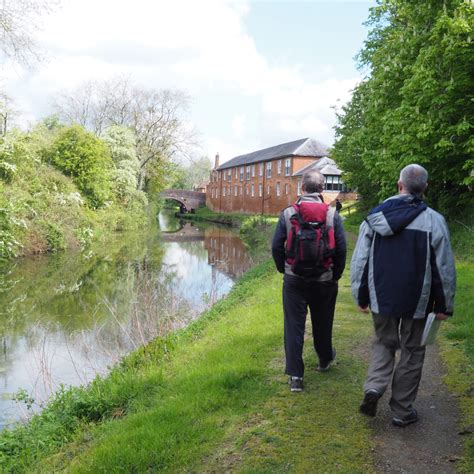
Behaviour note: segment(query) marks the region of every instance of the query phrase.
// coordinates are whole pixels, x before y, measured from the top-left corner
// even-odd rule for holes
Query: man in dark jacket
[[[294,207],[290,206],[281,213],[272,242],[272,254],[278,271],[284,274],[283,281],[284,339],[286,362],[285,372],[290,378],[291,392],[301,392],[303,388],[304,364],[302,357],[306,317],[309,306],[312,321],[314,346],[319,359],[317,370],[324,371],[329,369],[335,358],[336,352],[332,345],[332,331],[335,305],[338,288],[338,282],[344,270],[346,255],[346,242],[341,218],[335,211],[334,207],[330,207],[324,204],[321,194],[324,187],[324,176],[316,170],[311,170],[304,174],[302,180],[302,195],[295,205],[312,202],[320,203],[326,217],[326,225],[333,228],[335,240],[335,249],[332,262],[324,272],[317,275],[304,277],[294,273],[290,264],[287,260],[285,245],[288,239],[291,226],[290,219],[296,212]]]
[[[422,198],[427,186],[428,172],[422,167],[413,163],[402,169],[398,183],[399,193],[372,210],[361,225],[358,239],[351,263],[351,277],[353,294],[361,311],[367,313],[371,309],[375,330],[375,339],[371,362],[364,387],[365,395],[359,410],[366,415],[375,416],[378,401],[392,380],[392,395],[389,403],[393,414],[393,425],[404,427],[418,420],[418,415],[413,406],[421,377],[425,348],[421,342],[427,314],[435,311],[437,319],[442,320],[452,315],[456,280],[453,256],[446,222],[442,216],[427,206]],[[396,349],[401,349],[400,361],[394,370]]]

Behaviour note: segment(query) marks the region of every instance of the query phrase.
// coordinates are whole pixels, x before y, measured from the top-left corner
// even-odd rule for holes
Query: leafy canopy
[[[355,88],[352,99],[339,113],[333,156],[345,171],[345,178],[349,185],[356,188],[370,204],[395,193],[399,171],[409,163],[418,163],[427,168],[429,175],[429,199],[433,205],[446,209],[451,207],[453,202],[472,201],[472,186],[474,182],[474,141],[472,137],[473,109],[474,50],[472,40],[474,9],[471,2],[460,0],[438,0],[418,2],[408,2],[400,0],[378,0],[377,6],[372,8],[368,23],[372,29],[359,56],[359,67],[367,72],[367,77]]]

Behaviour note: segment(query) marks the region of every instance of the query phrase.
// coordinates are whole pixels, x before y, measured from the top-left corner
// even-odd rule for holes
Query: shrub
[[[103,207],[111,197],[111,177],[115,169],[108,149],[105,143],[78,125],[74,125],[61,131],[48,153],[52,163],[67,175],[70,175],[87,200],[90,206],[94,208]]]

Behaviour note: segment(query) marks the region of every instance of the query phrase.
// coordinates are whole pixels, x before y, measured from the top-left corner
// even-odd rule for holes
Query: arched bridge
[[[188,210],[195,209],[201,206],[204,206],[206,202],[206,194],[201,192],[184,190],[178,189],[166,189],[160,193],[160,197],[167,199],[172,199],[177,201],[180,203],[185,205]]]

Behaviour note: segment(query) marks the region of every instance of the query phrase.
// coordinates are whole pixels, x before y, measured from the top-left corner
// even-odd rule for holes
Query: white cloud
[[[246,126],[246,118],[244,114],[239,114],[234,117],[232,123],[231,127],[233,132],[234,137],[238,138],[242,138],[245,132]]]
[[[334,114],[331,108],[339,98],[344,102],[350,97],[349,91],[355,84],[357,78],[320,80],[316,77],[308,78],[301,73],[300,67],[274,68],[258,50],[254,41],[245,30],[245,19],[252,5],[245,1],[203,0],[199,2],[192,0],[159,1],[143,0],[63,0],[62,8],[47,18],[40,39],[46,50],[50,52],[50,59],[35,70],[9,74],[6,81],[10,94],[16,97],[28,118],[47,114],[50,97],[59,91],[74,87],[80,82],[90,79],[105,79],[118,74],[128,74],[135,81],[151,88],[176,87],[187,89],[192,95],[209,97],[208,116],[194,117],[212,161],[216,151],[227,158],[259,148],[310,135],[331,145],[333,134]],[[240,111],[236,111],[228,125],[228,132],[217,137],[212,124],[216,123],[219,110],[227,106],[220,99],[230,94],[254,99],[258,112],[259,125],[249,140],[250,118]],[[331,65],[323,65],[321,72],[323,78],[331,71]]]

